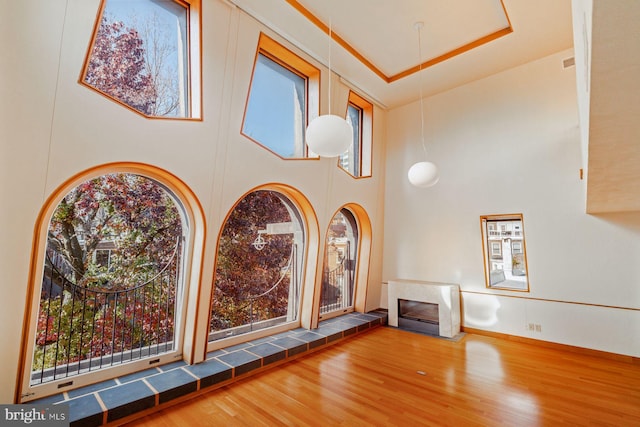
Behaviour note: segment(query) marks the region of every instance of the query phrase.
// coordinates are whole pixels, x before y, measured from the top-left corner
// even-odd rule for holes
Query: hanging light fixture
[[[353,133],[351,125],[343,118],[339,116],[331,114],[331,82],[332,78],[331,61],[332,28],[330,19],[329,30],[329,52],[328,73],[329,77],[328,88],[328,106],[329,113],[326,115],[320,115],[311,121],[306,130],[305,140],[310,150],[323,157],[337,157],[346,152],[352,143],[352,137]]]
[[[411,184],[417,187],[427,188],[436,184],[439,179],[438,168],[434,163],[427,161],[421,161],[412,165],[408,172],[408,178]],[[421,143],[426,159],[427,155],[424,133],[424,110],[422,88],[422,80],[421,76],[422,66],[421,39],[421,30],[424,25],[424,22],[415,22],[414,27],[418,33],[419,76],[420,115],[421,113]]]

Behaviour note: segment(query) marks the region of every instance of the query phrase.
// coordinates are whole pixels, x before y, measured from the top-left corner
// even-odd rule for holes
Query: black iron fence
[[[178,239],[170,259],[154,277],[141,284],[124,289],[112,290],[104,285],[100,290],[78,285],[71,280],[72,269],[63,256],[48,248],[42,287],[31,379],[31,386],[94,370],[164,353],[174,349],[175,316],[180,269],[180,239]]]
[[[343,310],[353,305],[354,273],[349,255],[351,246],[347,243],[345,253],[346,255],[335,268],[331,269],[325,268],[323,274],[320,307],[320,314],[325,314],[334,311]]]

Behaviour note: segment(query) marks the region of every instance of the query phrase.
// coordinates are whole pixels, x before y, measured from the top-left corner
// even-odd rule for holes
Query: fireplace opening
[[[398,327],[403,329],[435,335],[439,335],[439,309],[438,304],[416,301],[402,299],[398,299]]]

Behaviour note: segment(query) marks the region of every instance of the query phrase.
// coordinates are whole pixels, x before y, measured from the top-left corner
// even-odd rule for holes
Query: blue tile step
[[[367,313],[350,313],[322,321],[317,329],[311,330],[299,328],[208,353],[205,361],[195,365],[188,365],[183,361],[175,362],[77,389],[30,402],[34,404],[69,404],[70,426],[93,427],[113,422],[171,401],[212,387],[225,385],[238,378],[250,375],[259,369],[278,362],[280,363],[377,326],[387,324],[387,311],[380,310]]]

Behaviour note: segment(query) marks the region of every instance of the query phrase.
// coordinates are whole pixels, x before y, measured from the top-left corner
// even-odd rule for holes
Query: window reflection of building
[[[526,281],[526,272],[524,256],[524,250],[522,221],[519,219],[504,219],[499,220],[488,220],[486,224],[486,231],[487,245],[489,249],[490,285],[502,285],[506,284],[510,281]]]

